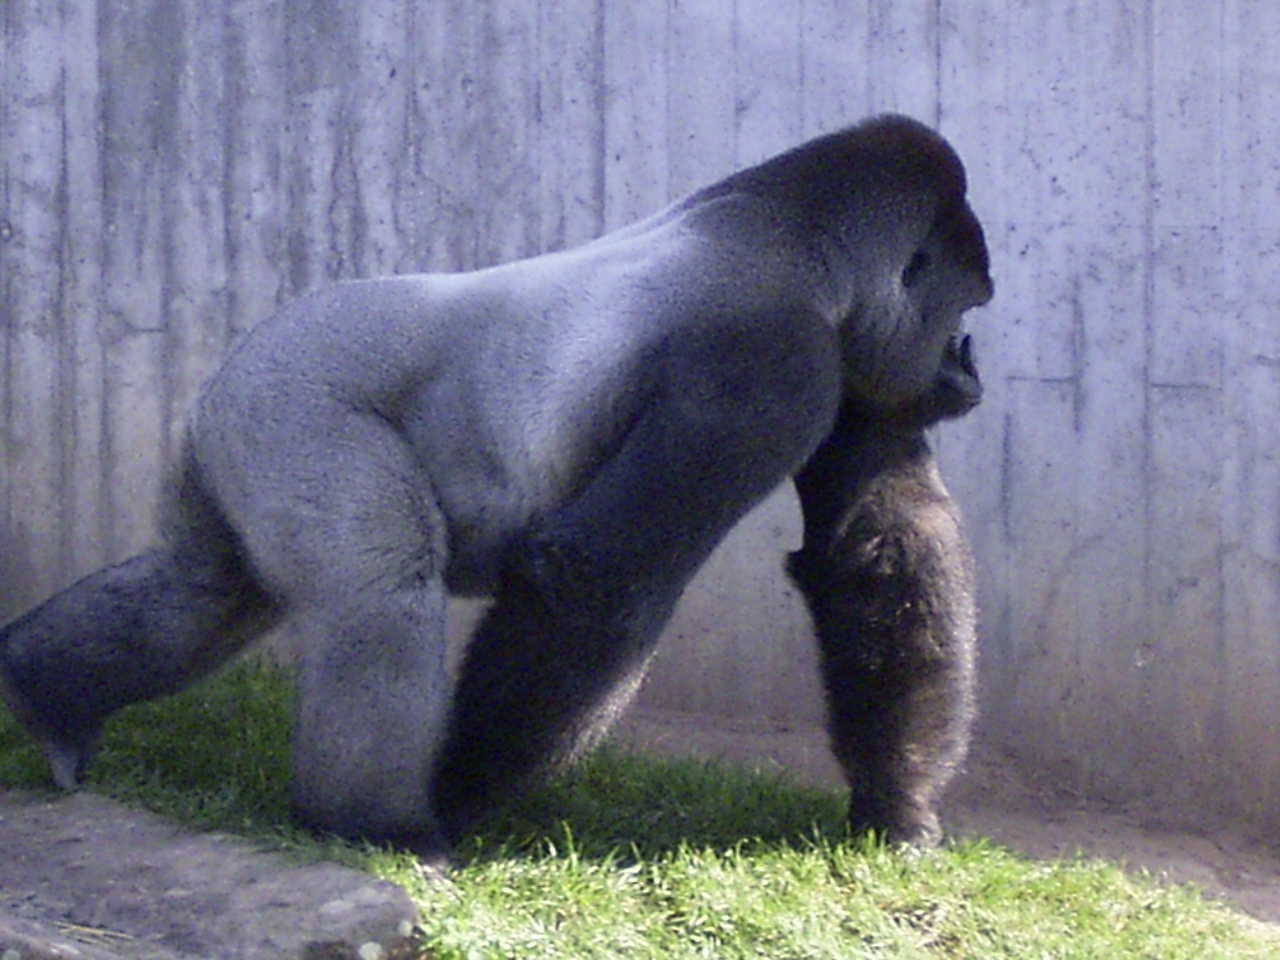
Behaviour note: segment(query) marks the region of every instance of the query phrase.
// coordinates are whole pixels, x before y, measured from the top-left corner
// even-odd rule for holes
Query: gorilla
[[[851,788],[849,823],[856,829],[876,829],[896,840],[929,847],[941,838],[935,802],[965,757],[974,711],[976,624],[972,563],[957,508],[944,485],[923,431],[943,419],[962,416],[981,400],[981,386],[968,336],[950,345],[934,392],[896,409],[878,409],[859,397],[846,397],[832,433],[794,478],[805,521],[804,545],[789,557],[788,571],[807,601],[819,643],[831,743]]]
[[[339,283],[288,303],[242,338],[199,396],[161,505],[158,547],[83,579],[0,630],[0,696],[39,742],[60,787],[73,788],[89,762],[105,718],[127,704],[171,693],[222,664],[255,637],[287,620],[301,637],[292,791],[295,817],[315,830],[406,846],[426,857],[444,857],[467,828],[538,774],[590,744],[636,689],[674,604],[707,555],[744,514],[788,477],[799,473],[814,534],[794,566],[819,616],[838,750],[853,780],[858,822],[911,836],[932,829],[928,804],[966,722],[965,623],[971,601],[961,553],[907,542],[927,526],[928,455],[877,421],[883,411],[937,408],[946,387],[972,380],[957,343],[963,314],[993,295],[983,230],[967,202],[964,167],[944,138],[907,117],[884,116],[812,141],[687,196],[654,216],[580,247],[481,270]],[[945,609],[883,625],[854,598],[865,562],[844,556],[903,513],[904,578]],[[446,595],[492,597],[454,680],[445,664]],[[909,631],[901,665],[880,648],[899,630]],[[870,503],[882,461],[890,474],[882,508]],[[868,681],[864,662],[879,653],[894,666]],[[862,754],[884,749],[876,774],[864,782]],[[860,526],[851,534],[837,521],[852,503]],[[898,582],[871,575],[868,590],[898,589]]]

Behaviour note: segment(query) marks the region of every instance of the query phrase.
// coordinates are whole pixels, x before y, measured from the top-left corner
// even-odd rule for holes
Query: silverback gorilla
[[[671,610],[691,577],[730,528],[778,484],[799,471],[812,535],[796,564],[822,634],[836,748],[853,780],[857,823],[926,842],[937,829],[929,804],[966,729],[970,594],[964,549],[905,547],[906,576],[939,610],[924,625],[881,623],[840,549],[875,535],[834,524],[885,460],[906,485],[933,469],[926,453],[841,414],[866,408],[875,422],[918,407],[935,420],[950,388],[971,389],[978,379],[957,339],[963,313],[992,296],[983,231],[966,201],[964,168],[945,140],[917,122],[891,115],[822,137],[688,196],[655,216],[578,248],[465,274],[409,276],[339,284],[292,301],[245,336],[201,393],[162,505],[160,546],[78,582],[0,631],[0,694],[40,743],[59,786],[72,788],[90,760],[104,719],[126,704],[171,693],[223,663],[250,640],[287,618],[302,638],[292,790],[296,817],[314,829],[405,845],[426,856],[443,856],[471,824],[538,773],[592,739],[635,689]],[[454,682],[445,666],[445,594],[493,597]],[[923,493],[890,480],[884,510],[856,508],[859,523],[920,523]],[[891,680],[865,679],[869,659],[894,660]],[[907,631],[902,667],[882,648]],[[866,590],[897,588],[872,575]]]

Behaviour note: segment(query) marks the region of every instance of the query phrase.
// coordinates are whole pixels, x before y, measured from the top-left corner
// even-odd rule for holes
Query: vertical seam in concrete
[[[558,156],[555,162],[545,154],[543,133],[547,122],[545,96],[544,71],[547,65],[543,16],[547,13],[545,0],[536,0],[532,16],[532,68],[530,72],[532,91],[525,103],[532,108],[521,116],[527,127],[527,166],[533,169],[532,176],[535,181],[535,193],[528,200],[523,245],[520,257],[542,254],[565,245],[566,202],[563,194],[567,191],[562,179],[564,162]],[[554,190],[561,192],[558,205],[551,217],[544,216],[550,168],[553,164],[556,168]],[[558,107],[563,121],[564,79],[561,75]],[[545,224],[551,220],[550,239]]]
[[[943,29],[942,6],[943,0],[934,0],[932,13],[933,17],[934,65],[934,111],[933,124],[936,129],[941,129],[943,113],[942,107],[943,85]]]
[[[1081,279],[1079,272],[1074,272],[1072,279],[1072,317],[1069,347],[1071,370],[1073,429],[1078,438],[1083,435],[1084,430],[1086,359],[1087,340],[1086,333],[1086,321],[1082,302]]]
[[[1141,464],[1143,513],[1142,554],[1144,558],[1142,581],[1144,609],[1153,610],[1153,564],[1151,531],[1154,520],[1153,483],[1152,397],[1154,280],[1154,230],[1156,174],[1155,165],[1155,97],[1154,93],[1155,17],[1153,0],[1146,0],[1143,6],[1144,106],[1146,118],[1143,147],[1144,153],[1143,162],[1144,174],[1142,284],[1143,383],[1141,420],[1142,432]],[[1149,701],[1151,695],[1143,678],[1138,685],[1141,699]],[[1146,635],[1135,638],[1137,643],[1145,645],[1152,639],[1148,625]]]
[[[1000,468],[999,481],[999,509],[1002,545],[1005,554],[1002,572],[1003,587],[1000,591],[1000,607],[996,635],[999,646],[999,662],[1006,665],[1015,663],[1015,646],[1012,635],[1014,595],[1011,582],[1013,569],[1014,539],[1013,509],[1014,491],[1013,413],[1006,411],[1002,420]],[[1017,691],[1015,671],[1006,668],[998,672],[1000,695],[997,699],[1006,719],[1013,715],[1009,708]]]
[[[69,235],[69,138],[67,114],[67,71],[64,53],[60,70],[58,88],[60,148],[59,167],[54,206],[58,224],[57,283],[54,301],[54,327],[56,331],[55,436],[54,441],[57,447],[59,521],[57,574],[60,581],[68,581],[75,569],[74,551],[77,506],[74,490],[74,461],[79,431],[76,416],[76,339],[73,332],[73,321],[68,316],[68,286],[74,282]],[[65,35],[66,11],[62,10],[62,18]]]
[[[7,478],[12,476],[12,447],[8,441],[13,429],[12,398],[15,379],[12,368],[13,327],[14,323],[11,290],[12,274],[9,256],[0,254],[0,477],[7,479],[0,480],[0,529],[7,528],[11,515],[11,485]],[[11,244],[13,227],[8,218],[12,216],[10,202],[11,175],[8,149],[0,149],[0,245]],[[10,5],[0,3],[0,89],[9,90]],[[0,107],[0,145],[6,138],[7,132],[13,129],[8,117],[12,108],[7,97]]]
[[[1216,641],[1214,647],[1214,659],[1220,681],[1216,686],[1212,708],[1213,738],[1210,749],[1215,756],[1224,757],[1231,755],[1229,740],[1229,708],[1227,691],[1229,654],[1228,621],[1226,605],[1227,579],[1225,538],[1227,525],[1223,503],[1228,493],[1225,488],[1228,472],[1219,470],[1219,497],[1216,513],[1218,542],[1215,557],[1216,574],[1215,611]],[[1218,170],[1214,172],[1216,219],[1221,224],[1218,249],[1219,263],[1224,264],[1227,257],[1225,202],[1228,136],[1226,126],[1227,118],[1226,3],[1220,1],[1217,6],[1216,69],[1218,124]],[[1228,397],[1231,391],[1227,342],[1220,341],[1219,402],[1224,422],[1230,417]],[[1221,291],[1221,305],[1225,308],[1228,297],[1223,269],[1223,285]]]
[[[106,312],[109,239],[112,225],[109,219],[108,192],[109,164],[107,159],[108,133],[106,127],[107,86],[110,72],[106,59],[101,55],[108,18],[105,2],[96,8],[95,29],[95,43],[99,52],[96,69],[98,74],[95,135],[95,148],[100,159],[98,166],[98,202],[103,213],[103,228],[98,239],[97,269],[101,272],[98,287],[100,322]],[[116,501],[111,468],[116,456],[116,447],[111,418],[112,398],[110,352],[99,326],[98,348],[101,352],[101,379],[102,401],[99,414],[100,455],[98,465],[99,507],[103,519],[100,526],[104,552],[109,563],[118,560],[119,553]]]
[[[672,160],[674,153],[672,146],[672,91],[673,87],[671,75],[672,63],[671,53],[673,38],[672,31],[673,9],[678,0],[666,0],[663,27],[663,50],[662,54],[664,79],[663,86],[665,136],[665,165],[666,169],[664,191],[664,203],[669,203],[672,199],[672,187],[673,177]]]
[[[732,78],[732,113],[731,144],[733,163],[735,168],[742,163],[740,151],[740,135],[742,112],[740,108],[739,45],[740,40],[738,0],[731,0],[730,15],[731,20],[730,31],[730,56],[732,60],[729,73]]]
[[[238,38],[234,20],[229,9],[223,9],[222,49],[219,53],[224,76],[223,89],[226,102],[223,110],[219,111],[222,122],[222,172],[220,188],[222,213],[222,243],[224,262],[225,289],[221,301],[224,314],[221,327],[225,338],[220,348],[225,352],[231,343],[233,326],[238,315],[239,283],[239,252],[234,233],[241,226],[236,217],[235,186],[235,173],[237,160],[236,135],[242,120],[242,102],[247,99],[248,91],[234,91],[231,86],[245,74],[235,59],[235,45]]]
[[[596,122],[595,168],[593,172],[593,202],[595,211],[594,235],[599,236],[605,232],[605,217],[607,184],[608,142],[607,119],[608,115],[606,57],[606,34],[607,0],[597,0],[595,7],[595,60],[593,74],[593,84],[595,91],[594,109]]]
[[[420,53],[418,30],[418,7],[414,0],[404,0],[405,46],[405,58],[400,68],[405,72],[405,101],[398,128],[403,152],[393,171],[394,192],[397,199],[393,212],[393,227],[399,249],[394,269],[396,273],[405,272],[406,256],[410,265],[408,272],[420,272],[425,266],[420,243],[422,233],[418,227],[420,194],[422,187],[418,171],[419,161],[414,119],[418,109],[418,69]]]
[[[864,65],[868,65],[865,72],[867,82],[864,94],[864,102],[861,109],[862,113],[871,112],[873,106],[879,108],[876,98],[876,89],[873,53],[875,49],[876,34],[875,5],[875,0],[867,0],[866,8],[867,20],[867,26],[864,36],[862,60]]]
[[[796,38],[797,60],[797,96],[799,120],[798,127],[798,136],[801,141],[810,136],[806,112],[807,99],[806,52],[806,35],[807,13],[805,0],[797,0],[797,21]]]
[[[161,31],[167,29],[174,44],[165,74],[166,88],[161,94],[172,102],[162,107],[159,134],[169,140],[162,145],[158,174],[160,178],[160,248],[161,269],[158,325],[160,340],[160,433],[158,440],[161,465],[171,462],[171,440],[178,387],[177,367],[180,359],[180,337],[173,311],[180,280],[175,248],[178,229],[178,206],[180,195],[177,178],[193,176],[181,162],[182,144],[181,117],[185,68],[189,54],[186,9],[182,2],[173,2],[171,21],[162,22]]]

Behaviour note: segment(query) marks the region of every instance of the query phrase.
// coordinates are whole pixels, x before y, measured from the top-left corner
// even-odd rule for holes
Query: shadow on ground
[[[1066,858],[1078,854],[1110,860],[1176,884],[1188,883],[1260,920],[1280,925],[1280,856],[1238,835],[1189,831],[1184,827],[1176,828],[1138,810],[1117,809],[1066,794],[1026,774],[1013,759],[977,745],[964,772],[948,791],[943,814],[944,828],[958,837],[982,836],[1032,859]],[[693,756],[745,764],[766,770],[783,772],[803,782],[839,786],[843,783],[839,768],[827,748],[825,733],[819,726],[719,719],[671,712],[636,709],[621,722],[616,737],[626,745],[666,756]]]

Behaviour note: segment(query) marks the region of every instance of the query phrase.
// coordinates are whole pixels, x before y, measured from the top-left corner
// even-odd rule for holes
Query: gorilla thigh
[[[432,495],[432,485],[401,434],[380,416],[317,400],[293,406],[282,422],[256,426],[255,444],[272,449],[272,455],[227,456],[228,396],[208,456],[207,479],[243,537],[257,575],[282,602],[291,627],[301,638],[293,764],[294,815],[305,825],[346,836],[391,841],[427,854],[443,849],[429,800],[430,773],[445,727],[452,682],[446,669],[445,612],[446,524]],[[196,424],[196,443],[211,437]]]

